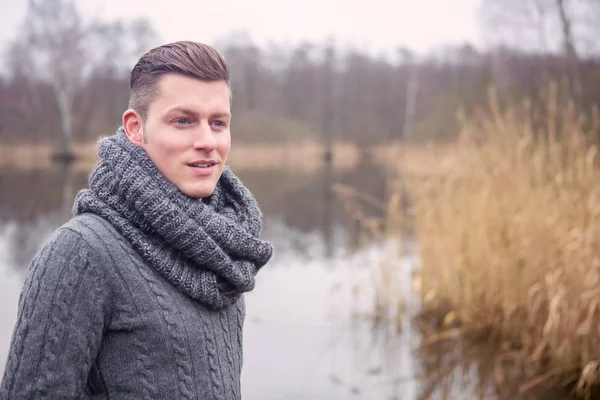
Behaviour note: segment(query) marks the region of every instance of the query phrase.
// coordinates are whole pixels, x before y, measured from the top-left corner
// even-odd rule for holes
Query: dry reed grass
[[[591,391],[600,381],[600,175],[596,146],[588,143],[587,138],[600,132],[598,115],[594,112],[589,119],[578,114],[572,104],[559,105],[555,91],[550,92],[545,110],[539,114],[527,101],[520,107],[501,109],[491,96],[490,111],[465,121],[459,141],[440,150],[431,149],[420,157],[406,158],[398,164],[405,175],[412,203],[413,226],[420,249],[420,290],[424,312],[437,313],[440,330],[451,324],[455,330],[472,331],[482,329],[499,339],[503,349],[516,361],[524,378],[523,392],[544,384],[573,385],[578,395],[589,398]],[[423,167],[410,162],[434,162],[436,173],[413,174]]]

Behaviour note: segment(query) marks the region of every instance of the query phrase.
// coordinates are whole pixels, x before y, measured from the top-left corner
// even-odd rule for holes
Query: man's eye
[[[214,125],[218,127],[224,127],[225,125],[225,123],[221,121],[217,121],[213,122]]]
[[[185,124],[189,123],[189,120],[186,118],[179,118],[176,120],[177,124],[185,125]]]

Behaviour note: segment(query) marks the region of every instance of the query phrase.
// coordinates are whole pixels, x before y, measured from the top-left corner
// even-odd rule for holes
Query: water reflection
[[[248,308],[257,311],[247,321],[245,342],[247,346],[244,382],[245,391],[249,399],[415,399],[418,392],[418,363],[411,353],[418,340],[418,335],[407,319],[381,322],[376,326],[366,312],[371,309],[374,297],[370,284],[374,274],[373,266],[381,261],[383,253],[379,245],[373,245],[349,256],[336,256],[327,261],[299,259],[279,266],[258,278],[257,291],[248,296]],[[265,392],[265,375],[269,377],[272,392]],[[401,269],[407,273],[410,271],[410,263],[407,259]]]
[[[83,187],[86,183],[86,174],[81,172],[77,174],[67,167],[58,167],[43,171],[13,169],[7,168],[0,171],[0,226],[12,226],[11,234],[6,236],[7,248],[7,263],[18,270],[19,274],[25,274],[26,267],[33,256],[40,246],[42,241],[58,226],[68,219],[70,215],[72,202],[77,188]]]
[[[348,249],[348,240],[344,232],[349,217],[339,208],[334,206],[335,198],[330,189],[334,181],[351,184],[376,196],[383,196],[384,177],[379,167],[366,165],[354,171],[337,172],[324,168],[321,172],[281,169],[239,171],[240,177],[255,195],[265,215],[265,237],[276,242],[278,255],[287,256],[291,252],[319,257],[332,256]],[[87,171],[57,166],[51,169],[40,171],[35,170],[3,169],[0,173],[0,225],[16,223],[16,231],[10,237],[13,256],[12,264],[21,269],[25,267],[47,234],[69,218],[74,197],[78,190],[87,185]],[[285,236],[281,234],[284,227],[288,228]]]
[[[556,377],[556,380],[547,382],[550,386],[541,382],[537,385],[527,388],[532,381],[526,381],[518,372],[522,370],[502,350],[501,344],[487,338],[486,342],[476,337],[472,337],[468,342],[458,339],[452,339],[419,347],[416,353],[419,359],[423,374],[421,380],[422,388],[418,400],[440,399],[449,400],[461,398],[505,400],[561,400],[574,398],[571,391],[567,388],[556,387],[557,382],[564,382],[564,377]]]

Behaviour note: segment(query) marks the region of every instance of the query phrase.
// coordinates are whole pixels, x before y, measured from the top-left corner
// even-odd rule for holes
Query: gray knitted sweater
[[[75,217],[56,231],[33,260],[19,302],[19,310],[4,377],[0,389],[0,399],[237,399],[241,398],[240,378],[242,365],[242,331],[245,312],[243,294],[254,287],[254,275],[271,258],[272,246],[258,239],[260,228],[260,215],[252,197],[229,170],[225,171],[213,196],[202,201],[191,199],[176,190],[155,170],[141,149],[127,141],[121,132],[99,143],[100,162],[90,176],[90,189],[81,192],[75,202]]]

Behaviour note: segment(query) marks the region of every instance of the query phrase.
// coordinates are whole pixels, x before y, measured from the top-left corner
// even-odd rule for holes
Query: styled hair
[[[129,108],[133,109],[139,113],[143,120],[147,119],[149,105],[158,95],[157,82],[163,74],[174,73],[204,81],[225,81],[229,87],[230,81],[230,73],[229,68],[223,56],[214,48],[206,44],[190,41],[179,41],[160,46],[152,49],[142,56],[132,70],[130,76],[130,91]]]

